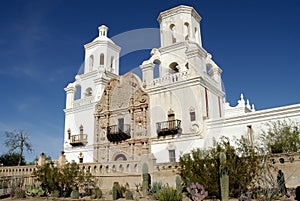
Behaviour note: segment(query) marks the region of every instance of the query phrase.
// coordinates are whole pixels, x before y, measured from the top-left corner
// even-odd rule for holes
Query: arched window
[[[114,160],[117,161],[127,161],[127,159],[125,155],[123,154],[118,154],[115,158]]]
[[[89,71],[92,71],[94,64],[94,56],[92,55],[90,55],[89,60]]]
[[[110,70],[112,73],[114,71],[115,65],[115,60],[113,56],[111,56]]]
[[[104,64],[104,54],[102,52],[100,55],[100,66],[103,66]]]
[[[169,162],[176,162],[176,153],[174,149],[172,150],[168,150],[169,152]]]
[[[76,85],[75,89],[75,93],[74,100],[82,99],[81,98],[81,86],[80,85]]]
[[[189,111],[190,109],[190,121],[195,121],[196,120],[196,116],[195,109],[194,107],[190,107]]]
[[[173,24],[170,25],[170,29],[172,36],[172,44],[176,43],[175,29],[175,25]]]
[[[190,29],[189,31],[190,27],[189,29],[189,23],[185,22],[187,23],[184,23],[184,36],[185,40],[189,40],[190,36]]]
[[[169,73],[173,74],[179,72],[179,67],[178,63],[174,62],[170,64],[169,67]]]
[[[154,68],[153,75],[154,77],[152,78],[158,78],[160,75],[159,69],[160,71],[159,67],[161,63],[161,61],[157,59],[155,60],[154,60],[153,64],[155,65]]]
[[[199,33],[196,27],[195,28],[195,32],[194,30],[195,38],[196,42],[199,42]]]
[[[212,65],[210,64],[206,64],[206,74],[210,76],[212,75],[211,68],[212,70]]]

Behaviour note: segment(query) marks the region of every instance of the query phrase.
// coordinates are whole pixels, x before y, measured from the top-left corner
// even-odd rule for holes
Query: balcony
[[[107,139],[111,142],[118,142],[126,140],[130,138],[130,125],[126,124],[125,124],[121,126],[115,125],[109,126],[107,129]]]
[[[157,78],[152,80],[149,85],[149,87],[153,87],[166,85],[170,84],[184,80],[186,80],[188,77],[189,76],[188,71],[182,71],[184,72],[180,72],[172,74],[168,74],[162,77]]]
[[[78,107],[89,104],[93,102],[94,98],[93,96],[88,96],[90,97],[81,98],[83,99],[74,100],[73,107],[75,107],[73,108]]]
[[[161,122],[156,123],[157,131],[158,136],[162,136],[173,135],[178,134],[181,129],[181,120],[171,120],[167,121]]]
[[[73,146],[82,146],[87,144],[87,134],[77,134],[79,135],[74,135],[70,136],[70,144]]]

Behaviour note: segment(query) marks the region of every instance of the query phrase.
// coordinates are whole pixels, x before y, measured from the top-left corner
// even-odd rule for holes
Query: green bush
[[[71,199],[79,199],[79,192],[76,187],[73,187],[70,195]]]
[[[20,189],[19,187],[15,189],[15,197],[18,198],[25,198],[25,192],[21,187]]]
[[[158,199],[158,195],[157,194],[163,187],[163,186],[162,182],[153,182],[152,186],[150,190],[150,192],[154,199],[156,200]]]
[[[125,199],[128,200],[133,200],[133,195],[132,191],[126,191],[125,194]]]
[[[60,194],[59,190],[53,190],[51,193],[51,197],[57,198],[60,197]]]
[[[26,186],[26,195],[33,197],[43,197],[45,195],[45,191],[43,190],[41,186],[38,186],[38,187],[34,185],[28,185],[30,186]]]
[[[100,188],[99,187],[95,187],[92,191],[91,199],[100,199],[102,196],[102,192]]]
[[[161,190],[158,193],[158,200],[161,201],[181,201],[182,199],[182,193],[177,191],[178,190],[176,190],[171,187],[167,186],[165,187]]]
[[[182,180],[180,176],[177,176],[176,179],[176,189],[178,192],[182,192]]]

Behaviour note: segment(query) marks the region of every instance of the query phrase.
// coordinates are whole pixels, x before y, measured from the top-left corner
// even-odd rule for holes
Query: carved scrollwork
[[[97,107],[97,112],[99,113],[103,111],[103,106],[100,104],[98,104]]]
[[[143,94],[140,99],[140,101],[139,99],[140,103],[145,103],[148,99],[148,98],[146,94]]]

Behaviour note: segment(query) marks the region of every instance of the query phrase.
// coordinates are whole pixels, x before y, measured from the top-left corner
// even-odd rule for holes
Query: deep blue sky
[[[73,81],[84,58],[83,45],[94,39],[98,33],[97,27],[102,24],[106,24],[110,28],[109,33],[110,37],[135,29],[148,28],[158,28],[157,16],[162,11],[181,4],[193,6],[202,17],[201,27],[203,47],[212,54],[215,61],[223,70],[223,81],[225,86],[227,100],[234,106],[241,92],[259,109],[263,109],[292,104],[300,103],[300,96],[299,92],[300,80],[299,50],[300,44],[300,0],[188,0],[184,1],[174,0],[123,1],[73,0],[1,0],[0,5],[0,88],[1,92],[0,123],[0,155],[6,152],[2,143],[4,139],[4,131],[10,131],[14,129],[24,129],[28,131],[35,151],[31,154],[26,154],[26,160],[30,162],[43,151],[56,160],[62,148],[64,120],[65,93],[63,89],[68,83]],[[141,51],[122,57],[120,66],[121,72],[125,72],[140,65],[142,61],[148,58],[149,51]]]

